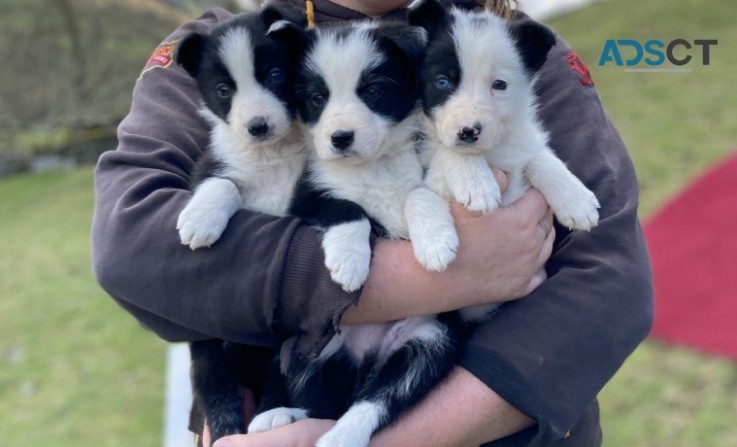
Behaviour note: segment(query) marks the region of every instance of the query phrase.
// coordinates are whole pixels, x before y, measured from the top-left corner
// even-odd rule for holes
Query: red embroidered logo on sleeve
[[[163,42],[155,49],[149,58],[139,78],[140,81],[144,74],[156,68],[167,68],[172,64],[174,56],[174,52],[177,42]]]
[[[580,77],[580,81],[582,85],[589,86],[593,86],[594,84],[589,69],[575,52],[569,50],[565,56],[567,62],[572,71],[576,72]]]

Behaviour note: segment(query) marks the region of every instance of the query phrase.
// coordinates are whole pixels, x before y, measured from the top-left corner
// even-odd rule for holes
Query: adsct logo
[[[675,39],[669,42],[664,42],[660,40],[648,40],[643,42],[631,39],[608,39],[605,43],[599,62],[599,66],[615,65],[619,67],[625,67],[624,71],[629,72],[691,72],[693,64],[699,64],[707,67],[711,62],[711,47],[719,44],[717,39],[696,39],[692,42],[685,39]],[[664,66],[667,60],[670,66]]]

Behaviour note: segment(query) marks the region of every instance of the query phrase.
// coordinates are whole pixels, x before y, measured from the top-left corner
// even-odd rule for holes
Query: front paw
[[[584,187],[572,194],[566,202],[562,203],[551,204],[554,213],[559,222],[564,226],[574,230],[590,230],[598,225],[599,215],[598,211],[600,205],[594,193]]]
[[[203,247],[209,247],[219,239],[225,229],[230,218],[230,213],[212,209],[212,207],[201,207],[190,202],[179,215],[176,227],[179,233],[180,239],[182,244],[187,245],[193,250]]]
[[[324,233],[322,244],[325,255],[325,264],[329,271],[333,280],[340,285],[345,291],[350,292],[357,290],[362,286],[368,276],[371,257],[371,248],[369,242],[371,227],[367,218],[358,221],[341,224],[331,227]]]
[[[333,281],[339,284],[347,292],[352,292],[359,289],[365,281],[369,272],[371,254],[369,249],[368,251],[357,248],[350,248],[346,247],[342,249],[326,250],[326,255],[325,264],[329,271]]]
[[[291,424],[297,421],[308,418],[308,414],[306,410],[298,408],[291,408],[281,407],[266,411],[254,417],[248,427],[248,433],[255,433],[267,431]]]
[[[459,243],[458,235],[452,223],[444,228],[429,228],[427,232],[421,232],[415,233],[411,240],[414,253],[417,260],[426,270],[433,271],[444,271],[455,258]]]
[[[501,192],[499,187],[493,177],[489,178],[484,175],[472,177],[469,177],[452,183],[449,185],[455,200],[463,205],[471,211],[487,213],[499,207],[501,202]]]

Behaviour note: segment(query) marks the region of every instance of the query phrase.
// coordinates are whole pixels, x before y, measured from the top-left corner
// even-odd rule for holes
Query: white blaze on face
[[[255,119],[262,118],[268,126],[269,131],[265,136],[269,137],[267,142],[272,142],[287,134],[290,129],[291,121],[287,108],[276,96],[257,81],[254,71],[254,59],[253,46],[250,34],[245,28],[235,28],[224,34],[220,41],[219,55],[235,83],[236,87],[228,117],[228,126],[233,134],[251,144],[266,140],[250,134],[248,130],[249,124]]]
[[[317,122],[310,126],[318,156],[327,160],[347,156],[359,158],[372,158],[378,155],[392,123],[387,119],[372,111],[357,94],[362,77],[384,61],[384,56],[378,49],[376,44],[367,32],[373,25],[364,25],[346,34],[338,35],[330,31],[319,34],[318,41],[307,59],[307,67],[323,79],[329,92],[326,105]],[[353,132],[354,140],[350,148],[342,153],[333,146],[332,137],[337,132]]]
[[[472,145],[482,149],[487,149],[497,144],[504,138],[506,131],[505,127],[513,116],[526,110],[529,84],[513,42],[507,32],[506,26],[501,19],[489,13],[467,14],[454,14],[453,34],[456,51],[460,66],[461,78],[460,85],[448,100],[436,110],[435,123],[441,140],[447,147],[466,146],[458,137],[463,128],[480,128],[477,141]],[[504,80],[507,84],[506,90],[496,90],[491,87],[495,80]]]

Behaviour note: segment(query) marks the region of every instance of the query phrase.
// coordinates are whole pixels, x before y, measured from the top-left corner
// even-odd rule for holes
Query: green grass
[[[142,329],[101,291],[90,273],[89,230],[93,204],[91,168],[71,172],[21,176],[0,180],[0,232],[3,242],[0,254],[0,431],[3,445],[104,446],[159,446],[161,440],[165,343]],[[642,215],[644,219],[695,176],[737,146],[737,54],[734,44],[737,40],[732,1],[714,0],[707,6],[695,0],[651,1],[616,0],[602,2],[551,22],[587,62],[605,104],[630,149],[642,186]],[[650,341],[640,347],[600,395],[606,447],[720,447],[737,445],[737,398],[737,365],[727,361]],[[695,67],[692,74],[628,74],[617,68],[596,66],[606,38],[657,38],[668,40],[675,38],[718,38],[721,44],[713,50],[711,67]]]
[[[737,51],[737,25],[734,20],[734,3],[728,0],[714,0],[707,3],[695,0],[655,1],[617,0],[597,3],[550,23],[580,55],[590,68],[600,96],[627,144],[636,167],[641,187],[641,216],[646,219],[691,180],[737,147]],[[648,341],[642,345],[601,393],[602,416],[606,447],[720,447],[737,445],[737,427],[734,422],[737,413],[737,367],[735,363]],[[694,65],[692,74],[624,73],[622,68],[611,66],[599,67],[598,62],[606,39],[645,39],[656,38],[668,42],[675,38],[694,39],[719,39],[719,45],[712,48],[711,66]]]
[[[89,230],[93,205],[92,170],[87,168],[73,172],[20,176],[0,181],[0,233],[3,239],[3,248],[0,257],[0,312],[0,431],[3,445],[106,446],[160,446],[163,404],[164,343],[140,327],[98,287],[91,273]]]

